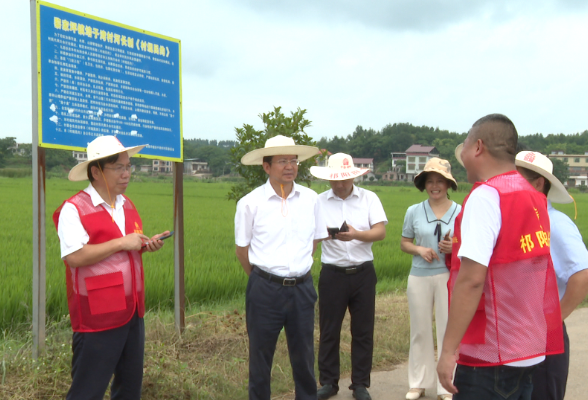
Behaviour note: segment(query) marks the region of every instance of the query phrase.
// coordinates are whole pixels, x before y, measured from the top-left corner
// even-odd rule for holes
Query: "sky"
[[[466,132],[479,117],[496,112],[510,116],[521,134],[577,133],[588,129],[588,115],[585,110],[588,90],[588,1],[575,0],[314,0],[56,0],[50,3],[181,40],[183,138],[235,140],[235,127],[251,124],[257,129],[264,128],[259,115],[279,106],[288,115],[299,107],[307,110],[306,117],[313,122],[306,132],[315,139],[352,134],[357,126],[379,130],[388,124],[401,123],[430,126],[457,132]],[[19,143],[31,143],[31,108],[30,3],[20,0],[2,2],[3,20],[0,26],[0,137],[15,136]]]

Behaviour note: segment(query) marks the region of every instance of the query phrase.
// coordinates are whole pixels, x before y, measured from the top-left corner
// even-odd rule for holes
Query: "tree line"
[[[373,158],[377,173],[383,173],[390,169],[392,152],[404,152],[413,144],[435,146],[441,157],[450,161],[454,176],[461,181],[466,181],[465,170],[457,162],[454,155],[454,148],[465,139],[467,132],[457,133],[426,126],[416,126],[409,123],[395,123],[384,126],[381,130],[366,129],[358,125],[352,134],[336,136],[329,138],[323,137],[316,144],[319,148],[327,150],[332,153],[344,152],[354,157]],[[211,173],[216,177],[236,170],[235,158],[231,158],[231,149],[241,144],[236,140],[183,139],[184,159],[196,159],[208,162]],[[544,135],[540,133],[518,137],[522,148],[548,154],[554,151],[562,151],[567,154],[583,154],[588,151],[588,129],[583,132],[566,135],[561,133]],[[69,168],[77,163],[70,150],[46,149],[46,168],[64,167]],[[0,138],[0,167],[10,166],[9,159],[13,158],[9,148],[16,144],[14,137]],[[556,171],[555,175],[563,181],[567,180],[567,164],[555,161],[554,166]],[[133,158],[132,163],[138,165],[151,163],[151,159]],[[30,161],[30,144],[27,144],[24,157]],[[240,135],[238,130],[252,127],[236,128],[236,136]],[[277,115],[283,117],[278,107]]]

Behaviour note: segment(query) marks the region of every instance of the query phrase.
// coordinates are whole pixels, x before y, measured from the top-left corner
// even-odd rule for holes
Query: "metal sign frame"
[[[45,344],[46,306],[46,257],[45,248],[46,244],[45,181],[45,148],[55,148],[73,150],[85,150],[84,146],[70,146],[65,143],[51,143],[43,138],[43,114],[42,47],[40,17],[40,7],[45,6],[78,16],[110,24],[144,35],[148,35],[165,40],[171,40],[177,43],[178,53],[178,89],[179,93],[178,106],[178,115],[174,117],[179,121],[179,144],[179,156],[172,157],[154,152],[150,154],[139,154],[140,157],[174,161],[174,231],[174,276],[175,326],[181,333],[184,328],[185,301],[184,284],[184,240],[183,217],[183,151],[181,81],[180,40],[170,38],[96,17],[38,0],[30,0],[31,44],[32,121],[33,201],[33,335],[32,355],[35,360],[43,353]],[[122,140],[126,146],[132,145],[134,140]],[[137,139],[124,136],[125,139]],[[142,145],[145,139],[141,138]]]

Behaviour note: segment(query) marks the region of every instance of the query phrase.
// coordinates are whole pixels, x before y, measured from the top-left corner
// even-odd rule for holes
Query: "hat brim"
[[[131,157],[136,154],[143,149],[147,145],[141,145],[137,146],[125,148],[123,151],[114,151],[110,154],[105,155],[94,159],[85,161],[73,167],[70,171],[67,178],[71,181],[82,181],[88,179],[87,172],[87,168],[89,163],[112,156],[112,155],[119,154],[126,152],[130,158]]]
[[[547,198],[551,201],[555,203],[560,203],[564,204],[573,202],[572,198],[567,191],[564,186],[559,180],[559,179],[552,174],[536,165],[525,161],[516,159],[515,162],[516,166],[526,168],[539,174],[545,178],[548,179],[551,184],[551,188],[548,193]]]
[[[267,156],[282,155],[297,155],[299,161],[304,161],[316,155],[320,154],[320,150],[316,147],[303,145],[296,145],[292,146],[280,146],[264,148],[253,150],[246,154],[241,159],[241,164],[246,165],[263,165],[263,158]]]
[[[462,143],[455,148],[455,156],[456,158],[459,163],[460,164],[465,167],[461,157],[461,155],[463,148],[464,144]]]
[[[450,185],[453,190],[457,190],[457,183],[453,176],[443,171],[435,169],[428,169],[430,170],[420,172],[419,174],[415,176],[414,180],[414,184],[420,191],[424,190],[425,186],[425,180],[428,173],[433,172],[437,173],[444,177],[445,179],[449,181]]]
[[[333,181],[338,181],[352,179],[363,175],[369,172],[369,169],[355,167],[343,169],[339,169],[324,167],[314,166],[310,168],[310,173],[314,176],[319,179]]]

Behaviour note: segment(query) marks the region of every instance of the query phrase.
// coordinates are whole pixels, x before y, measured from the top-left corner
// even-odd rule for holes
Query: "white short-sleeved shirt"
[[[572,220],[565,214],[553,208],[552,204],[548,200],[548,211],[551,229],[550,236],[550,251],[557,280],[560,299],[564,297],[568,281],[573,274],[588,268],[588,252],[578,229]]]
[[[83,226],[77,209],[73,204],[66,202],[63,206],[59,217],[58,230],[58,235],[60,240],[61,258],[64,259],[68,255],[82,248],[89,240],[89,236]],[[110,206],[100,195],[91,184],[83,191],[90,195],[92,203],[95,207],[102,206],[109,214],[113,214],[113,217],[123,236],[125,236],[125,217],[123,205],[126,200],[122,195],[117,195],[115,201],[115,207],[113,211]]]
[[[322,239],[328,236],[327,230],[317,201],[318,195],[312,190],[294,183],[293,188],[285,202],[278,196],[268,180],[265,184],[255,189],[238,202],[235,218],[235,242],[237,246],[244,247],[249,246],[248,254],[250,263],[256,265],[262,269],[273,274],[286,277],[302,276],[310,270],[313,262],[312,253],[314,239]]]
[[[501,222],[500,197],[498,191],[494,188],[487,185],[479,185],[470,195],[465,206],[461,226],[461,245],[457,256],[461,259],[465,257],[487,267],[492,256],[501,227]],[[505,364],[515,367],[523,367],[535,365],[543,361],[546,356],[541,356],[529,359]]]
[[[335,195],[332,189],[322,193],[317,197],[327,227],[341,227],[344,221],[358,231],[367,231],[374,225],[381,222],[388,223],[386,215],[380,200],[375,193],[358,187],[354,185],[352,192],[346,199],[342,199]],[[322,249],[321,262],[344,267],[359,265],[364,262],[373,260],[372,243],[355,240],[350,241],[326,240],[321,243]]]

